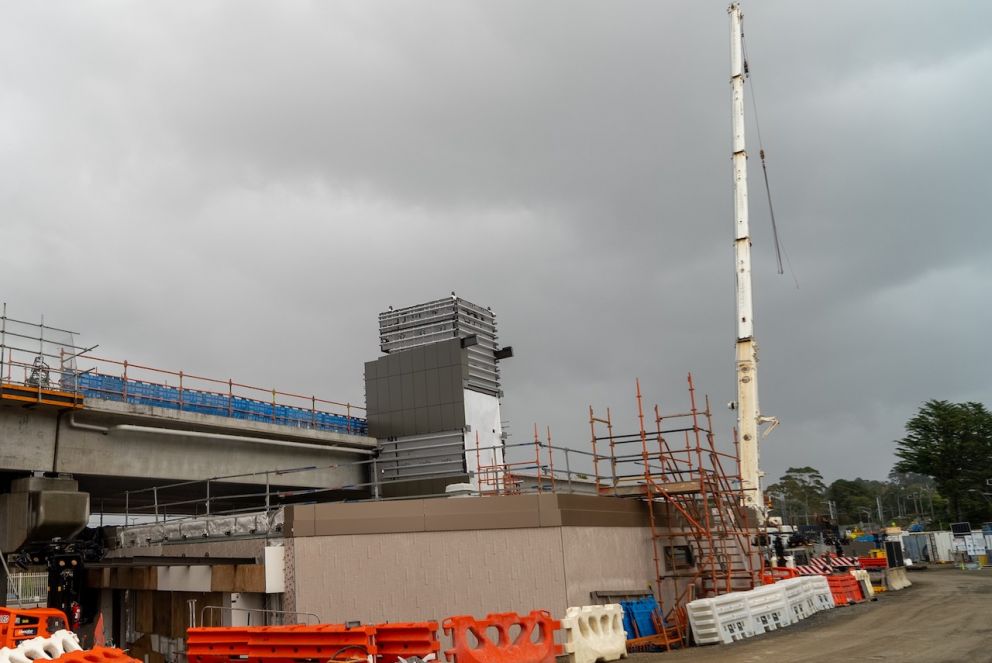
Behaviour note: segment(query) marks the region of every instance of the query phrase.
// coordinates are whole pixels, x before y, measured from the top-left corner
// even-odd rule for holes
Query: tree
[[[811,514],[815,514],[823,504],[823,499],[826,488],[822,476],[819,471],[811,467],[807,466],[798,468],[789,468],[779,481],[767,487],[766,491],[773,500],[773,505],[776,499],[779,503],[783,519],[789,521],[789,515],[797,516],[801,513],[804,517],[805,524],[809,524],[809,518]]]
[[[885,485],[878,481],[857,478],[853,480],[839,479],[830,484],[825,496],[836,504],[838,524],[846,524],[862,522],[866,520],[864,512],[868,512],[867,520],[871,521],[877,518],[876,498],[881,495]]]
[[[896,472],[913,472],[933,477],[939,493],[948,499],[950,513],[955,519],[981,521],[990,516],[989,495],[983,494],[992,490],[986,483],[992,476],[992,414],[980,402],[952,403],[947,401],[929,400],[906,425],[906,436],[897,442],[896,456],[900,459],[895,466]]]

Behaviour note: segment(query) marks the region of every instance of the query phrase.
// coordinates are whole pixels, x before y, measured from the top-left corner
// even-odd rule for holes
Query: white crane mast
[[[735,246],[737,331],[736,354],[738,437],[741,480],[745,505],[765,513],[760,482],[762,474],[759,468],[758,441],[758,428],[761,423],[776,423],[773,418],[761,416],[758,399],[757,372],[757,345],[754,338],[751,278],[751,244],[748,219],[747,158],[745,139],[744,104],[745,71],[742,32],[742,14],[739,4],[735,2],[728,8],[731,18],[732,153],[734,180]]]

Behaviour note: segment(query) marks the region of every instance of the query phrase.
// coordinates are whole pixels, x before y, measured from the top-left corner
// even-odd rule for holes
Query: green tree
[[[777,502],[783,518],[786,522],[795,522],[801,515],[805,524],[809,523],[811,518],[822,510],[826,487],[819,471],[814,468],[808,466],[796,468],[790,467],[782,477],[775,483],[768,486],[766,492],[772,499],[774,508]]]
[[[939,494],[935,482],[932,477],[914,472],[900,472],[893,470],[889,473],[888,494],[894,501],[897,515],[906,517],[907,522],[918,519],[928,523],[931,528],[936,528],[940,522],[949,522],[950,518],[947,512],[947,500]]]
[[[992,414],[980,402],[952,403],[947,401],[929,400],[906,425],[906,436],[897,442],[896,456],[900,459],[895,466],[896,472],[913,472],[933,477],[939,493],[947,498],[950,515],[958,520],[982,521],[990,516],[989,496],[984,494],[992,490],[986,483],[992,476]]]
[[[827,499],[833,501],[837,510],[838,524],[849,524],[877,520],[877,507],[876,497],[881,494],[883,487],[882,482],[857,478],[853,480],[839,479],[831,483],[826,492]]]

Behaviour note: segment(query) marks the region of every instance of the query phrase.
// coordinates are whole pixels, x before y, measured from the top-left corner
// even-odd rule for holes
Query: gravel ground
[[[913,585],[903,591],[881,593],[877,601],[822,612],[793,626],[729,645],[715,645],[665,653],[632,654],[628,663],[673,663],[679,661],[757,663],[880,661],[896,661],[903,663],[992,662],[992,569],[977,571],[962,571],[955,568],[939,567],[907,574]]]

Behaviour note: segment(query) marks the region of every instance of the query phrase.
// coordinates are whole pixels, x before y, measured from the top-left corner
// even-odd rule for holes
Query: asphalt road
[[[658,654],[631,654],[630,663],[674,663],[678,661],[749,663],[798,663],[866,661],[896,661],[903,663],[992,662],[992,569],[977,571],[962,571],[954,568],[941,567],[907,574],[914,586],[901,591],[881,593],[877,601],[822,612],[793,626],[729,645],[714,645]]]

